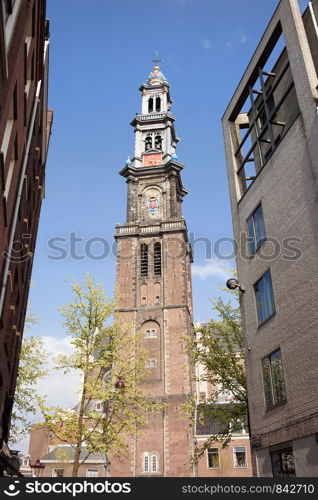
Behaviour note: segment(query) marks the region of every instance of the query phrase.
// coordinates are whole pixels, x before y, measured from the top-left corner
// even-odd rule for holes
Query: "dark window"
[[[219,468],[220,465],[219,450],[218,448],[210,448],[207,450],[208,462],[208,468]]]
[[[250,256],[254,255],[256,251],[262,244],[266,239],[264,220],[262,208],[262,205],[260,204],[247,220],[247,227],[249,240]]]
[[[155,138],[155,148],[161,150],[162,148],[162,139],[160,135],[156,135]]]
[[[148,276],[148,246],[145,244],[141,244],[141,276]]]
[[[267,408],[270,408],[286,400],[286,395],[282,364],[281,351],[279,349],[274,352],[268,356],[262,359],[263,379],[264,385],[265,399]]]
[[[153,112],[153,98],[150,98],[148,101],[148,111],[149,113]]]
[[[160,97],[157,97],[156,100],[156,112],[160,112],[161,108],[161,101]]]
[[[271,453],[272,469],[273,477],[296,477],[294,460],[292,448],[288,447]]]
[[[154,244],[154,274],[157,275],[161,275],[161,244],[158,242]]]
[[[246,453],[246,449],[245,446],[235,446],[234,449],[234,467],[236,468],[240,468],[240,467],[244,468],[247,467]]]
[[[146,151],[150,149],[152,149],[152,137],[148,135],[145,140],[145,149]]]
[[[260,324],[272,316],[275,312],[274,298],[273,293],[271,277],[270,270],[268,270],[262,277],[254,286],[256,299],[258,319],[259,324]]]

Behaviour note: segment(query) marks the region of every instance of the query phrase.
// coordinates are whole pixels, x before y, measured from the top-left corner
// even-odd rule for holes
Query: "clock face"
[[[144,155],[143,159],[144,165],[145,167],[149,166],[153,166],[160,165],[162,160],[162,154],[160,153],[156,153],[152,154]]]

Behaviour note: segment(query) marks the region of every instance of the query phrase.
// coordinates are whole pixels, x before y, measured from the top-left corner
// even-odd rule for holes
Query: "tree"
[[[66,373],[73,369],[80,372],[82,379],[79,404],[73,409],[47,408],[43,405],[42,409],[45,419],[44,425],[48,427],[61,442],[71,445],[75,453],[73,464],[72,477],[77,477],[79,466],[87,460],[92,453],[114,454],[120,457],[126,455],[129,445],[129,437],[135,433],[139,425],[144,425],[147,411],[155,411],[158,407],[151,399],[143,397],[140,384],[147,374],[146,365],[147,354],[140,346],[141,335],[130,325],[124,324],[115,319],[112,327],[107,325],[114,313],[114,302],[106,297],[101,284],[97,284],[93,278],[87,275],[84,286],[72,281],[73,300],[61,309],[65,320],[64,325],[74,347],[73,354],[58,356],[57,367]],[[97,408],[96,402],[102,407]]]
[[[11,419],[10,436],[10,441],[13,445],[25,437],[30,432],[31,428],[30,416],[34,415],[38,412],[43,401],[41,397],[36,392],[36,385],[39,380],[47,375],[47,371],[45,365],[48,357],[48,353],[44,348],[43,341],[41,337],[28,336],[25,334],[22,342],[19,361],[17,381],[16,385],[13,410]],[[38,322],[37,315],[31,312],[28,312],[25,323],[27,329]]]
[[[214,442],[220,442],[224,448],[229,444],[233,433],[241,430],[246,421],[248,404],[244,358],[244,347],[240,311],[238,304],[233,306],[231,302],[227,302],[220,298],[214,302],[213,310],[218,312],[218,320],[211,319],[208,323],[196,328],[196,336],[187,340],[188,352],[194,366],[201,364],[204,373],[196,380],[204,380],[211,384],[213,392],[210,398],[199,406],[197,413],[201,423],[212,421],[216,422],[218,430],[209,438],[201,448],[196,448],[193,461],[197,462],[207,448]],[[216,404],[220,394],[227,394],[231,400],[225,404]],[[194,415],[195,402],[193,401],[189,408]],[[236,292],[229,292],[236,298]]]

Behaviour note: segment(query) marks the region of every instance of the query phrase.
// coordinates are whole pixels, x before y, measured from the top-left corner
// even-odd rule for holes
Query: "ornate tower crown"
[[[159,66],[157,65],[155,65],[153,71],[149,74],[148,79],[147,81],[148,85],[158,85],[165,82],[167,83],[167,81],[164,75],[160,70]]]

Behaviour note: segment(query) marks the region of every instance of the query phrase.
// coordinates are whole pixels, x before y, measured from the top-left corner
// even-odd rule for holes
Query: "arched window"
[[[152,149],[152,137],[149,135],[148,135],[145,140],[145,148],[146,152],[147,150]]]
[[[155,138],[155,149],[157,149],[161,150],[162,148],[162,139],[160,135],[156,135]]]
[[[157,97],[155,103],[156,101],[156,112],[160,112],[161,108],[161,101],[160,97]]]
[[[143,455],[143,471],[146,472],[159,472],[158,456],[156,453],[146,452]]]
[[[154,453],[151,457],[151,472],[157,472],[158,468],[158,460],[156,455]]]
[[[161,275],[161,244],[158,242],[157,241],[154,245],[154,275]]]
[[[141,244],[141,263],[140,272],[141,276],[148,276],[148,245],[145,244]]]
[[[148,113],[152,113],[153,111],[153,98],[150,98],[148,101]]]

